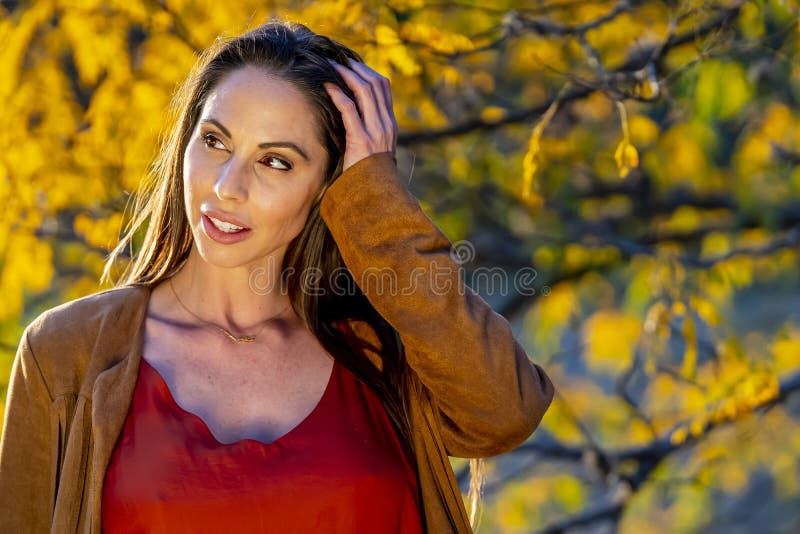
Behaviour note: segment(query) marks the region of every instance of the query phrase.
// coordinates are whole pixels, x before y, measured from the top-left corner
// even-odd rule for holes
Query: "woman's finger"
[[[362,77],[372,84],[373,89],[378,97],[378,108],[384,126],[392,131],[389,132],[393,140],[396,136],[396,131],[397,125],[394,117],[390,86],[390,81],[379,73],[364,63],[356,61],[351,61],[354,70],[361,74]]]
[[[351,89],[356,97],[359,107],[363,115],[362,118],[366,128],[371,137],[382,137],[382,133],[387,127],[381,114],[378,99],[372,84],[352,69],[338,63],[331,62]]]
[[[341,114],[344,126],[348,135],[368,136],[363,123],[355,104],[344,92],[344,91],[334,83],[326,82],[323,84],[331,97],[333,102],[339,110]]]

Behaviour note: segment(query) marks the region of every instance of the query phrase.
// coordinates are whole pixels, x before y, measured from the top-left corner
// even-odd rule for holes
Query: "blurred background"
[[[534,435],[515,451],[488,460],[480,533],[585,532],[800,532],[800,134],[800,79],[798,1],[526,1],[321,0],[305,2],[178,0],[0,2],[0,400],[4,399],[12,360],[24,326],[45,309],[96,291],[104,259],[119,235],[125,208],[157,151],[169,97],[200,51],[217,37],[238,34],[275,15],[302,23],[356,49],[372,67],[392,80],[395,113],[401,130],[397,161],[424,209],[453,241],[465,240],[475,252],[464,265],[467,273],[489,268],[534,272],[533,292],[476,283],[474,288],[509,319],[532,359],[544,366],[557,388],[556,398]],[[452,464],[467,492],[466,461],[452,458]]]

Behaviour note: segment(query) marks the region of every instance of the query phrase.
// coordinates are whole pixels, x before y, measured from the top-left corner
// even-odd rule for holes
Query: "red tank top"
[[[418,481],[379,397],[336,361],[323,396],[313,411],[297,426],[270,444],[248,438],[226,445],[216,440],[200,417],[179,407],[160,374],[142,358],[131,406],[104,478],[101,514],[103,533],[191,533],[214,532],[247,533],[422,533]]]

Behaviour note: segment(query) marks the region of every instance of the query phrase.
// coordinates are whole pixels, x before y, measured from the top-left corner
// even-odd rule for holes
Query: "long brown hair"
[[[189,75],[173,96],[170,107],[172,127],[162,140],[160,150],[135,201],[125,233],[109,256],[103,274],[103,282],[109,281],[118,259],[131,258],[115,285],[154,285],[173,276],[184,264],[189,254],[193,240],[183,203],[183,160],[185,151],[208,94],[231,71],[247,66],[254,66],[292,83],[308,100],[317,112],[317,136],[327,151],[328,163],[322,186],[313,203],[305,226],[289,245],[282,266],[282,273],[322,273],[312,278],[295,276],[283,278],[294,308],[326,350],[380,396],[411,463],[415,460],[406,396],[411,391],[402,343],[396,330],[383,319],[356,285],[343,261],[338,248],[320,214],[320,201],[327,187],[341,174],[345,147],[345,130],[340,113],[324,89],[323,82],[335,83],[355,102],[355,96],[327,59],[347,64],[348,58],[364,62],[357,53],[330,38],[315,33],[302,24],[274,19],[237,37],[221,38],[202,52]],[[374,329],[381,344],[382,370],[377,370],[364,351],[372,347],[361,344],[344,319],[364,320]],[[472,477],[470,486],[471,518],[473,523],[480,500],[481,464],[473,458],[470,463]],[[140,239],[142,228],[146,228],[139,250],[134,254],[134,243]]]

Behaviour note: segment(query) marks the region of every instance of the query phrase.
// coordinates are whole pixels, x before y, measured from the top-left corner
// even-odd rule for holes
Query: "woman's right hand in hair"
[[[337,85],[327,82],[323,83],[334,103],[341,113],[346,132],[346,148],[344,156],[343,171],[360,160],[373,154],[390,151],[395,154],[398,127],[393,111],[390,81],[363,63],[353,60],[349,60],[352,69],[332,60],[329,60],[339,73],[355,95],[358,107]]]

